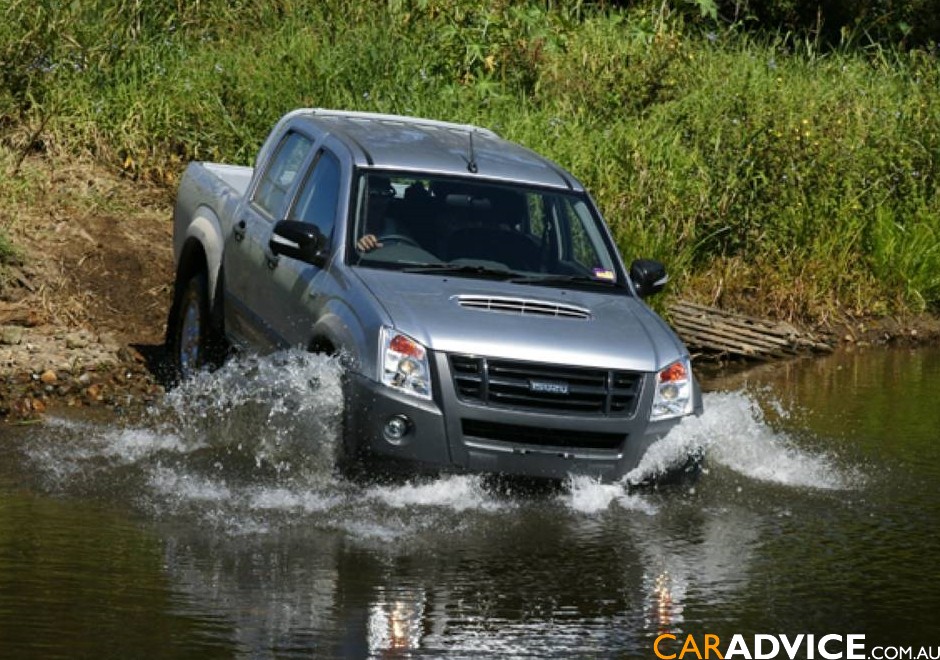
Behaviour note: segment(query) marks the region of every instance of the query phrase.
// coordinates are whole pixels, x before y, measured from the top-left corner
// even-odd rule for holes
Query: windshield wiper
[[[620,284],[614,281],[599,279],[582,275],[553,275],[527,276],[514,277],[506,281],[519,284],[535,284],[550,285],[580,284],[599,285],[605,287],[623,288]]]
[[[484,266],[467,264],[459,265],[443,263],[439,264],[425,264],[404,268],[402,272],[417,273],[450,274],[454,275],[477,276],[506,280],[519,277],[519,273],[509,270],[489,268]]]
[[[422,264],[404,268],[402,272],[419,273],[448,274],[462,276],[475,276],[502,280],[518,284],[528,284],[552,286],[569,285],[583,285],[600,286],[604,288],[624,288],[621,284],[614,282],[582,275],[523,275],[517,272],[506,269],[497,269],[479,265],[438,263],[440,264]]]

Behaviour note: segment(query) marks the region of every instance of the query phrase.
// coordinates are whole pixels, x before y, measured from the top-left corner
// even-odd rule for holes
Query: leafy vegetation
[[[695,0],[695,4],[705,4],[714,8],[714,13],[735,21],[742,21],[754,28],[808,35],[822,45],[842,44],[848,39],[883,40],[898,42],[903,45],[930,46],[940,32],[940,16],[936,0],[828,0],[824,2],[817,0]]]
[[[0,136],[13,161],[28,150],[82,152],[172,185],[186,159],[205,159],[249,163],[273,123],[289,108],[316,106],[411,114],[482,124],[551,157],[573,170],[589,187],[609,221],[625,257],[648,256],[664,260],[675,277],[672,294],[805,321],[818,321],[842,312],[869,315],[940,309],[940,64],[935,49],[886,46],[844,32],[842,42],[821,43],[811,31],[776,36],[746,31],[755,10],[746,3],[732,3],[748,11],[737,23],[725,23],[732,5],[722,2],[674,0],[617,7],[585,3],[436,0],[369,0],[351,5],[334,0],[257,0],[144,3],[128,0],[8,1],[0,27]]]

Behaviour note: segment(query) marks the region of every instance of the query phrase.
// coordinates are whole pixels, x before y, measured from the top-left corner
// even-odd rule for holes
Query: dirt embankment
[[[97,165],[80,162],[61,163],[38,158],[27,160],[15,181],[6,181],[0,223],[20,253],[16,263],[0,270],[0,419],[29,419],[53,405],[80,406],[119,406],[151,400],[163,392],[157,373],[172,285],[171,191],[135,181]]]
[[[52,406],[132,406],[154,400],[162,394],[162,350],[165,322],[172,293],[171,215],[174,190],[133,180],[123,173],[85,162],[63,161],[38,157],[28,159],[17,177],[0,185],[0,224],[22,253],[18,264],[4,268],[0,276],[0,422],[33,419]],[[897,342],[918,343],[940,339],[940,321],[926,317],[917,319],[846,320],[822,329],[843,345],[862,346]]]

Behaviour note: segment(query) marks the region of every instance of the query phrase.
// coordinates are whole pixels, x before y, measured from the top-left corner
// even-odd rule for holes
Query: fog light
[[[410,431],[412,425],[409,419],[403,415],[395,415],[387,420],[383,432],[386,440],[393,444],[399,444]]]

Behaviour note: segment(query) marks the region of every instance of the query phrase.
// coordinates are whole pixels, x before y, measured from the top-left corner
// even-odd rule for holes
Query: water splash
[[[251,510],[263,512],[295,512],[305,515],[328,511],[340,505],[344,501],[340,493],[324,493],[304,488],[273,487],[255,489],[249,493],[248,506]]]
[[[658,508],[640,494],[628,492],[622,483],[608,484],[601,483],[595,478],[584,476],[572,476],[567,480],[565,493],[560,496],[561,502],[568,508],[573,511],[584,514],[595,514],[608,509],[614,502],[624,510],[641,512],[650,515],[656,515]]]
[[[229,362],[217,371],[200,373],[168,394],[159,415],[169,418],[170,429],[185,438],[188,443],[228,449],[231,454],[251,458],[257,467],[268,467],[279,473],[302,472],[309,478],[329,476],[335,465],[340,440],[339,433],[343,411],[342,368],[338,359],[301,351],[286,351],[263,357],[247,357]]]
[[[153,493],[180,502],[184,502],[188,504],[202,502],[213,502],[217,503],[231,501],[233,497],[233,491],[222,481],[202,475],[188,473],[184,471],[160,467],[156,467],[151,471],[148,481],[149,486]]]
[[[397,509],[417,506],[446,508],[459,512],[470,510],[480,510],[493,511],[505,508],[506,504],[495,499],[492,494],[486,491],[481,477],[464,475],[449,475],[423,483],[408,483],[396,486],[378,486],[367,489],[366,496],[379,501],[390,507]]]
[[[799,446],[794,437],[768,423],[760,404],[754,396],[742,391],[713,393],[705,395],[705,413],[700,417],[687,418],[663,439],[652,446],[635,469],[626,475],[625,483],[636,485],[657,477],[697,456],[704,455],[708,462],[728,468],[750,479],[787,486],[831,490],[856,488],[862,478],[856,472],[839,466],[832,456],[822,453],[814,453]],[[789,413],[773,400],[770,407],[779,418],[786,419]]]
[[[673,480],[686,474],[694,476],[699,469],[706,473],[713,467],[728,469],[750,480],[789,487],[822,490],[845,490],[857,488],[864,482],[858,470],[841,465],[830,455],[801,448],[795,437],[767,422],[763,406],[767,406],[776,420],[790,420],[790,411],[777,400],[763,392],[761,400],[746,391],[705,394],[705,414],[700,417],[687,418],[665,437],[652,445],[635,468],[618,483],[604,484],[593,478],[576,476],[570,478],[561,500],[567,508],[580,514],[593,515],[609,510],[614,505],[624,510],[656,515],[658,508],[639,487]],[[694,485],[687,491],[694,494]]]
[[[145,421],[126,428],[52,419],[27,452],[51,488],[113,497],[124,489],[127,498],[155,515],[191,516],[240,534],[262,533],[278,525],[306,524],[317,528],[341,530],[355,538],[383,541],[413,535],[427,529],[458,530],[468,514],[479,521],[492,516],[514,517],[519,507],[559,507],[575,515],[591,518],[608,511],[657,517],[665,503],[659,496],[638,488],[704,455],[706,466],[726,468],[748,479],[793,487],[821,489],[850,488],[854,483],[850,474],[827,455],[801,449],[796,440],[767,422],[756,397],[742,391],[706,395],[704,416],[686,420],[645,454],[639,466],[619,483],[605,484],[589,477],[574,476],[546,497],[500,492],[485,477],[452,475],[380,485],[348,481],[334,469],[343,409],[342,370],[337,360],[302,352],[286,352],[262,358],[250,357],[232,361],[216,372],[199,374],[170,393]],[[768,407],[775,420],[786,418],[786,406]]]

